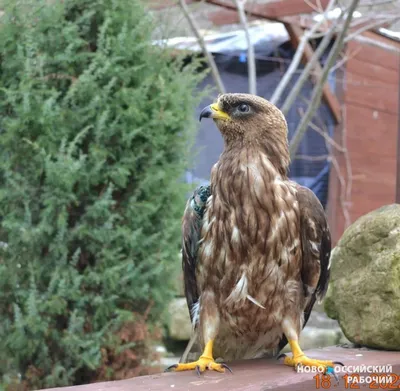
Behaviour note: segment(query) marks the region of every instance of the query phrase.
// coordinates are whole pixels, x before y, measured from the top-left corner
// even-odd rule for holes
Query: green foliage
[[[133,311],[142,313],[151,305],[149,324],[159,318],[172,294],[173,285],[169,278],[178,249],[181,217],[185,198],[185,186],[178,181],[184,169],[189,142],[194,128],[192,116],[197,99],[194,89],[199,79],[193,65],[185,65],[164,49],[151,44],[151,21],[138,0],[72,0],[58,1],[36,0],[21,2],[12,1],[0,22],[0,340],[0,376],[4,384],[17,381],[31,389],[76,384],[92,380],[102,364],[102,351],[112,351],[116,354],[133,345],[118,337],[118,331],[134,318]]]

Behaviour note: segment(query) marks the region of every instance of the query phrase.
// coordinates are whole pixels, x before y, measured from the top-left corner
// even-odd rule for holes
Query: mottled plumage
[[[203,110],[202,116],[214,118],[225,142],[224,151],[212,169],[210,186],[197,188],[187,204],[183,218],[182,231],[183,235],[182,256],[186,296],[193,324],[193,337],[182,359],[186,363],[188,352],[195,342],[205,351],[197,362],[177,366],[177,370],[191,369],[195,365],[202,370],[206,368],[224,371],[213,362],[212,357],[220,357],[225,360],[258,357],[271,350],[277,352],[290,340],[295,359],[298,336],[308,319],[316,298],[321,298],[326,291],[329,278],[330,236],[323,208],[313,192],[289,180],[287,174],[289,163],[286,122],[280,110],[264,99],[246,94],[227,94],[219,96],[218,102]]]

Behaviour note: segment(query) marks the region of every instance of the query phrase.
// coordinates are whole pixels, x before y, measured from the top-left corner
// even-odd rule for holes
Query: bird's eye
[[[241,104],[238,106],[238,110],[242,113],[250,112],[249,111],[250,109],[248,104]]]

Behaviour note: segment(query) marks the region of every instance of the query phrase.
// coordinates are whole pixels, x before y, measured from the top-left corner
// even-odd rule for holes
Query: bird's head
[[[261,97],[249,94],[235,93],[221,94],[216,102],[204,108],[200,115],[200,120],[203,118],[212,118],[215,122],[226,142],[238,140],[253,141],[260,143],[274,142],[277,140],[282,140],[287,143],[287,126],[286,121],[281,111],[273,104]]]

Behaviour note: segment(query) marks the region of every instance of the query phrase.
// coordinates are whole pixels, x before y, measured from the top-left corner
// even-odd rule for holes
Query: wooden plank
[[[395,198],[396,163],[396,149],[397,121],[397,115],[385,113],[371,108],[348,103],[346,107],[346,123],[342,124],[345,129],[347,150],[352,169],[352,192],[350,196],[348,207],[352,223],[360,216],[386,204],[394,202]],[[346,228],[340,199],[341,193],[341,187],[336,170],[332,169],[329,184],[329,192],[328,213],[333,243],[337,243]],[[334,150],[334,154],[345,182],[348,183],[346,164],[343,154]],[[343,131],[340,125],[334,135],[335,141],[342,146]]]
[[[215,25],[219,26],[222,25],[231,24],[235,24],[239,23],[239,19],[238,12],[234,10],[226,9],[221,9],[221,10],[208,13],[207,17],[209,21],[210,21]]]
[[[345,227],[345,220],[341,206],[340,198],[342,189],[340,179],[333,165],[332,166],[329,177],[328,198],[327,212],[329,225],[331,232],[332,240],[332,244],[334,247],[342,235]],[[344,102],[344,86],[342,80],[344,79],[345,69],[342,67],[337,70],[335,84],[335,94],[340,102]],[[347,181],[347,174],[344,157],[344,154],[334,148],[332,151],[333,155],[336,159],[337,165],[342,169],[342,174]],[[344,124],[342,119],[342,122],[336,125],[334,130],[333,139],[338,145],[342,145],[343,141],[343,132]]]
[[[369,108],[348,104],[346,119],[347,148],[351,162],[353,180],[350,210],[352,221],[365,214],[377,208],[395,202],[396,160],[396,143],[394,143],[397,133],[397,115],[388,114]]]
[[[260,18],[280,21],[280,18],[287,16],[300,14],[301,13],[311,13],[315,11],[313,7],[318,7],[320,5],[325,9],[329,2],[329,0],[310,0],[306,2],[303,0],[279,0],[261,4],[254,3],[245,6],[245,11],[248,15]],[[231,10],[237,11],[236,5],[230,0],[204,0],[207,2]]]
[[[222,8],[220,10],[208,13],[207,16],[208,20],[209,20],[215,25],[220,26],[230,24],[237,24],[240,22],[238,12],[235,10],[233,10]],[[257,19],[253,16],[248,15],[247,17],[249,22],[250,21]]]
[[[398,105],[399,75],[399,56],[395,54],[376,47],[372,48],[368,45],[351,42],[347,50],[347,54],[350,58],[346,64],[346,90],[344,98],[345,102],[351,103],[387,113],[397,114],[399,109]],[[351,57],[352,50],[356,50],[354,57]],[[375,58],[379,58],[378,63]]]
[[[379,65],[372,63],[360,60],[356,58],[350,58],[346,65],[347,74],[354,74],[359,75],[367,79],[370,79],[373,83],[377,82],[381,82],[397,86],[399,85],[399,72],[389,68],[386,68],[385,64],[383,63]]]
[[[365,31],[367,32],[363,33],[363,36],[376,40],[385,44],[388,44],[392,46],[400,49],[400,42],[394,39],[392,39],[377,32],[371,31]],[[387,27],[388,27],[391,25],[389,24]]]
[[[399,86],[400,82],[399,75],[399,54],[385,50],[385,49],[363,43],[353,41],[348,44],[346,55],[350,58],[346,65],[346,92],[344,100],[348,103],[352,103],[361,106],[367,107],[375,110],[398,115],[399,107]],[[393,135],[391,140],[397,139],[397,135]]]
[[[343,189],[338,175],[336,169],[332,167],[329,180],[328,203],[328,220],[332,238],[332,245],[335,246],[341,237],[344,231],[347,227],[345,217],[343,213],[341,197],[345,196],[344,191],[347,189]],[[334,154],[342,176],[346,185],[348,182],[346,164],[343,153],[335,151]],[[338,137],[334,139],[341,145],[341,134],[338,135]],[[338,134],[341,131],[341,124],[339,124],[337,128]],[[347,202],[352,201],[344,199]],[[350,219],[350,223],[354,221]]]
[[[384,83],[376,80],[352,73],[346,74],[346,93],[344,98],[346,103],[352,103],[360,107],[367,107],[375,110],[397,115],[398,109],[398,85],[394,88],[393,84]]]
[[[306,372],[298,373],[291,368],[273,358],[241,361],[230,364],[234,374],[209,371],[199,377],[192,371],[159,374],[147,376],[142,376],[120,381],[97,383],[72,387],[47,389],[47,391],[163,391],[169,390],[178,391],[194,390],[199,391],[258,391],[262,390],[297,391],[308,391],[323,387],[316,383],[315,373]],[[328,359],[341,362],[348,366],[362,366],[367,367],[377,365],[391,365],[393,373],[400,374],[400,354],[396,352],[336,347],[330,347],[321,349],[315,349],[305,352],[310,357],[320,359]],[[344,379],[345,372],[338,372],[339,383],[335,382],[332,375],[329,389],[337,391],[347,390],[349,386]],[[364,377],[371,376],[371,373],[360,372],[359,375]]]
[[[326,8],[330,0],[312,0],[308,1],[300,0],[281,0],[258,5],[259,9],[277,19],[286,16],[302,14],[315,12],[315,10],[322,6],[322,10]]]
[[[396,166],[396,160],[395,156],[387,157],[384,158],[375,153],[369,155],[365,153],[363,154],[356,154],[351,157],[353,172],[353,176],[352,199],[353,203],[359,202],[353,198],[359,193],[362,197],[372,194],[376,194],[380,196],[380,206],[394,202],[395,198]],[[377,170],[377,162],[379,162],[379,170]],[[374,161],[374,165],[370,164],[372,159]],[[391,171],[387,171],[386,169],[391,169]]]
[[[341,111],[340,104],[337,98],[330,88],[329,84],[326,82],[323,88],[323,97],[328,105],[337,123],[341,122]],[[288,32],[293,44],[297,47],[303,34],[303,30],[297,26],[289,24],[284,24]],[[304,56],[305,62],[309,62],[315,52],[309,43],[305,44]],[[314,72],[312,72],[312,78],[315,84],[319,82],[322,73],[322,69],[319,63],[315,67]]]
[[[384,48],[381,48],[364,43],[362,43],[355,41],[350,41],[347,46],[347,52],[349,55],[354,54],[354,58],[361,61],[383,66],[387,68],[391,69],[397,72],[398,68],[399,54],[385,50]],[[392,41],[387,39],[390,44]]]
[[[366,154],[375,152],[379,154],[389,155],[394,158],[396,155],[396,147],[393,142],[397,134],[397,113],[393,114],[382,112],[372,108],[363,107],[349,103],[346,108],[346,130],[347,138],[349,142],[355,141],[355,150],[349,151],[352,153],[356,151],[367,152]],[[371,162],[372,165],[376,166],[375,162]]]
[[[315,24],[315,22],[311,16],[306,17],[298,15],[292,16],[286,16],[282,18],[282,22],[289,23],[297,25],[303,29],[308,29],[312,28]],[[360,21],[356,19],[353,21],[349,29],[349,34],[353,33],[362,28],[371,24],[377,21],[372,17]],[[368,31],[373,35],[369,37],[376,39],[381,42],[392,41],[392,40],[380,34],[375,31]],[[324,32],[328,31],[331,26],[333,22],[330,20],[328,20],[319,27],[318,32]],[[382,20],[382,23],[374,27],[375,30],[380,27],[390,27],[391,23],[386,21]],[[363,34],[367,34],[364,31]]]

